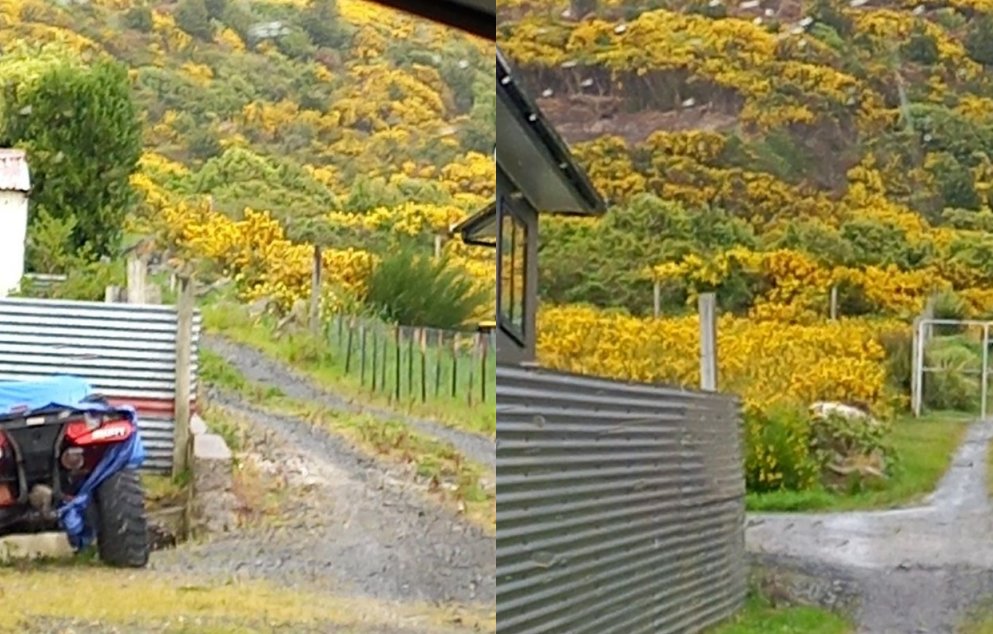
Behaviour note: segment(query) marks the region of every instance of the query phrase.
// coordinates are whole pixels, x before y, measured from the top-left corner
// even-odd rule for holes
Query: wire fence
[[[358,378],[361,385],[375,392],[384,394],[396,402],[414,402],[461,401],[471,408],[493,403],[496,383],[495,335],[492,331],[482,332],[454,331],[394,325],[374,319],[338,314],[329,323],[328,339],[332,348],[343,361],[345,374]]]

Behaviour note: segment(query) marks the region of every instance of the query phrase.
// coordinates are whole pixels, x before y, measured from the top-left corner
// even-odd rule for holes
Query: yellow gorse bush
[[[798,321],[794,312],[803,310],[794,304],[763,304],[755,310],[766,313],[757,318],[725,315],[719,319],[717,344],[720,390],[740,395],[743,401],[746,480],[750,490],[807,489],[815,485],[821,473],[811,443],[811,426],[806,407],[815,401],[826,400],[860,404],[884,415],[896,404],[887,388],[885,337],[907,337],[911,328],[904,322],[892,320],[850,319],[827,321],[822,318]],[[699,319],[695,316],[660,319],[641,318],[580,306],[545,307],[539,314],[538,356],[543,365],[563,370],[635,381],[693,387],[699,384]]]
[[[310,296],[313,250],[311,245],[294,243],[286,237],[283,227],[267,212],[246,210],[243,220],[235,220],[201,206],[179,203],[160,209],[159,234],[166,244],[187,258],[201,258],[209,261],[234,280],[242,299],[249,301],[268,298],[281,310],[289,310],[296,301]],[[374,264],[373,255],[358,249],[325,249],[322,253],[326,289],[324,303],[326,309],[339,308],[343,302],[361,298],[365,290],[365,284]]]
[[[783,321],[796,322],[818,314],[825,315],[826,301],[831,287],[844,285],[851,289],[859,289],[877,314],[908,318],[921,312],[930,296],[937,292],[952,290],[956,286],[934,266],[906,272],[894,266],[825,267],[804,252],[787,249],[757,252],[742,248],[733,248],[707,259],[691,254],[676,262],[665,262],[646,270],[646,277],[661,283],[687,283],[690,301],[694,301],[698,293],[716,289],[736,271],[753,277],[757,285],[765,290],[756,298],[751,317],[767,321]],[[980,288],[966,289],[967,301],[977,314],[986,311],[988,295]]]
[[[718,320],[719,382],[722,390],[740,394],[748,406],[763,410],[783,401],[809,404],[817,400],[835,400],[881,407],[886,404],[885,350],[879,340],[883,333],[909,331],[909,326],[895,321],[848,319],[807,324],[792,324],[775,321],[762,321],[725,315]],[[579,306],[550,307],[540,311],[539,356],[542,363],[553,368],[634,381],[693,386],[699,383],[699,322],[696,316],[661,319],[638,318]]]

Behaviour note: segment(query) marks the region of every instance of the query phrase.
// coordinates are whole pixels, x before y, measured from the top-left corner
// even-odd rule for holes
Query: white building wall
[[[0,191],[0,297],[5,297],[12,291],[18,289],[24,273],[25,247],[28,216],[28,197],[24,192],[14,191]]]

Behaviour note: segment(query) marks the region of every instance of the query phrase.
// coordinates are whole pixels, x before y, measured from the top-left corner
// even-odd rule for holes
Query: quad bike
[[[94,394],[86,382],[76,377],[59,376],[31,382],[0,382],[0,535],[63,530],[74,549],[79,551],[96,541],[98,555],[105,564],[121,567],[143,567],[148,563],[150,549],[144,506],[144,494],[137,471],[145,456],[138,429],[136,413],[132,408],[112,406]]]

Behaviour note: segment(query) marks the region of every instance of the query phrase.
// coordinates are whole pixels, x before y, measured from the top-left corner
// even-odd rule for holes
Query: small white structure
[[[0,297],[6,297],[10,292],[18,289],[24,273],[25,247],[28,217],[28,201],[30,190],[30,177],[25,151],[16,149],[0,149],[0,225],[3,229],[0,233]]]

